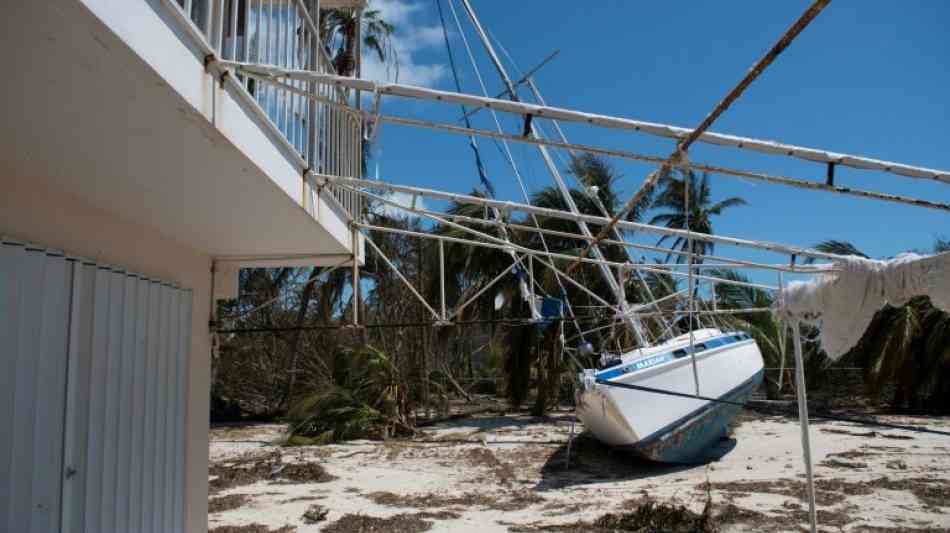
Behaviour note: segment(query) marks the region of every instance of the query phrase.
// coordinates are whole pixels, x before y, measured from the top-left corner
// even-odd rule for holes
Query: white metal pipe
[[[530,251],[530,249],[513,244],[508,240],[496,237],[451,221],[444,218],[429,211],[425,211],[409,206],[404,206],[398,203],[374,194],[343,186],[343,189],[357,193],[361,193],[381,203],[412,213],[419,214],[436,221],[447,226],[452,227],[502,246],[503,249],[513,252],[516,248],[520,251]]]
[[[232,317],[225,317],[229,320],[234,320],[244,318],[276,302],[282,298],[282,296],[278,295],[249,310]],[[324,277],[343,266],[351,260],[348,259],[337,264],[322,272],[316,277],[303,284],[300,288],[302,289]]]
[[[231,43],[231,47],[230,55],[232,60],[237,60],[237,34],[238,20],[239,0],[229,0],[229,10],[231,17],[230,27]]]
[[[512,100],[519,101],[517,91],[496,53],[489,39],[468,0],[461,0],[463,5],[492,61],[504,83]],[[575,203],[570,191],[548,152],[547,147],[543,145],[536,145],[547,168],[555,182],[563,200],[571,212],[577,214],[579,210]],[[598,268],[602,277],[616,298],[621,309],[626,305],[620,289],[610,269],[600,264]],[[647,345],[642,329],[638,323],[631,320],[628,325],[633,331],[640,345]],[[584,220],[575,219],[574,221],[585,236],[593,236]],[[606,259],[598,246],[592,242],[590,247],[596,259]],[[539,137],[536,129],[533,125],[527,124],[528,136],[535,138]]]
[[[360,281],[359,270],[359,262],[357,257],[359,238],[360,233],[358,228],[354,226],[351,234],[353,254],[352,261],[352,276],[353,288],[352,301],[353,326],[358,326],[359,322]]]
[[[438,242],[440,277],[440,300],[441,320],[447,321],[446,312],[445,277],[445,266],[444,245],[444,241],[440,240]]]
[[[425,300],[392,262],[372,240],[369,236],[365,236],[365,242],[368,243],[385,263],[397,276],[432,315],[437,320],[439,320],[439,315]]]
[[[488,91],[477,65],[473,52],[466,37],[452,0],[448,0],[448,5],[465,49],[472,65],[475,75],[484,96],[488,96]],[[525,202],[530,203],[529,195],[509,145],[506,140],[502,140],[503,151],[514,174]],[[502,126],[495,111],[491,110],[490,112],[498,134],[504,135]],[[557,284],[562,294],[567,294],[560,277],[555,277]],[[544,250],[549,251],[544,235],[539,235],[539,239]],[[565,303],[570,313],[573,314],[570,301],[565,298]],[[536,217],[531,215],[531,219],[535,226],[540,226]],[[574,327],[580,332],[579,324],[574,322]],[[474,144],[474,137],[469,136]]]
[[[502,201],[403,185],[398,185],[376,180],[365,180],[322,175],[317,175],[317,179],[336,184],[409,193],[436,199],[493,207],[503,211],[517,211],[566,220],[582,219],[586,222],[600,225],[608,223],[610,219],[592,215],[567,213],[563,211],[508,201]],[[822,252],[817,250],[795,247],[767,241],[757,241],[707,234],[694,234],[693,238],[709,242],[763,250],[789,255],[834,260],[843,259],[847,256]],[[627,229],[677,237],[686,237],[686,231],[621,220],[616,226]],[[364,195],[369,193],[361,191]]]
[[[671,270],[664,270],[655,266],[617,262],[593,258],[582,258],[566,254],[536,250],[512,243],[447,220],[429,211],[405,206],[374,194],[360,191],[364,194],[378,201],[405,211],[421,215],[446,225],[488,240],[498,249],[504,250],[512,255],[517,252],[598,265],[610,266],[624,266],[657,273],[667,274],[672,276],[687,277],[688,274]],[[694,275],[698,279],[720,281],[739,286],[744,286],[766,290],[776,290],[776,287],[748,282],[744,282],[701,275]],[[445,238],[447,237],[377,226],[361,225],[361,227],[383,231],[397,232],[427,238]],[[487,245],[483,242],[460,239],[453,239],[457,242],[473,245]],[[346,186],[341,187],[346,190],[354,190]]]
[[[886,193],[830,185],[823,183],[711,165],[700,163],[688,162],[685,166],[702,171],[810,190],[814,190],[872,199],[945,211],[950,211],[950,204]],[[372,115],[371,119],[394,124],[428,128],[471,136],[476,135],[502,139],[515,142],[560,147],[573,152],[575,150],[633,160],[663,164],[666,158],[639,154],[621,150],[606,149],[585,145],[554,141],[538,137],[515,136],[497,132],[467,128],[451,125],[431,123],[424,121],[384,115],[378,116]],[[244,73],[294,91],[271,76],[248,71]],[[330,105],[337,106],[348,112],[370,117],[368,112],[362,112],[344,104],[330,102]],[[305,93],[293,91],[312,100],[317,97]]]
[[[514,250],[520,253],[533,255],[538,258],[545,257],[570,261],[577,260],[576,256],[543,251],[511,245],[490,243],[469,240],[441,235],[438,235],[382,226],[376,226],[368,224],[357,224],[360,228],[384,232],[395,233],[430,239],[441,239],[446,241],[475,246],[486,247],[508,251],[514,246]],[[682,277],[686,277],[685,273],[673,271],[664,271],[656,267],[639,264],[634,265],[609,261],[602,261],[590,258],[583,258],[582,262],[595,264],[600,263],[610,266],[622,266],[641,269],[646,271]],[[776,287],[762,284],[732,280],[710,276],[696,275],[696,278],[731,285],[754,288],[771,291],[776,291]],[[605,304],[614,309],[613,304]]]
[[[797,320],[791,323],[796,363],[796,384],[803,453],[803,458],[805,465],[807,481],[807,495],[809,506],[809,516],[812,533],[817,533],[817,521],[814,484],[813,468],[811,454],[808,410],[801,340],[800,324]]]
[[[476,300],[485,292],[505,277],[511,273],[511,269],[520,264],[522,259],[516,255],[514,255],[514,262],[494,278],[488,283],[482,287],[472,296],[466,301],[462,303],[449,315],[448,319],[450,320],[463,311],[465,308]]]
[[[689,161],[683,166],[707,172],[803,189],[821,191],[922,207],[946,211],[950,210],[950,204],[879,192],[830,185],[818,182],[724,167],[703,163]],[[589,145],[563,142],[548,139],[519,136],[484,130],[380,114],[379,121],[392,124],[430,129],[469,136],[481,136],[528,144],[541,144],[565,149],[572,153],[576,151],[650,163],[662,164],[666,159],[659,156],[646,155],[624,150],[602,148]]]
[[[703,258],[721,261],[717,263],[693,263],[693,269],[722,268],[733,268],[737,267],[774,270],[784,272],[807,273],[821,273],[834,272],[832,263],[805,265],[770,264],[703,254]],[[601,243],[681,256],[684,257],[692,254],[671,248],[665,248],[617,240],[605,239]],[[580,240],[593,240],[582,235],[539,227],[529,226],[507,222],[506,226],[513,229]],[[485,225],[497,225],[502,223],[493,220],[443,213],[438,213],[422,209],[418,209],[421,214],[432,214],[453,220]],[[683,263],[651,265],[656,268],[663,268],[668,269],[686,267]]]
[[[759,307],[755,308],[733,309],[721,309],[716,311],[706,310],[697,310],[693,313],[700,316],[731,315],[737,315],[753,313],[770,313],[774,312],[774,309],[770,307]],[[673,310],[668,313],[676,315],[686,315],[690,312],[687,310]],[[656,314],[656,312],[647,312],[643,313],[638,313],[638,316],[651,316]]]
[[[536,307],[535,285],[533,263],[534,255],[528,255],[528,267],[527,265],[528,272],[530,295],[530,303],[529,307],[532,314],[532,318],[538,319],[541,318],[540,311]]]
[[[785,336],[789,326],[783,321],[779,329],[780,357],[780,370],[777,382],[777,387],[780,394],[783,385],[787,346],[787,344]],[[777,296],[779,309],[784,307],[785,289],[783,272],[778,272],[778,284],[779,290]]]
[[[229,66],[244,70],[251,70],[281,77],[309,79],[336,86],[396,96],[495,109],[499,111],[599,126],[609,128],[631,130],[676,140],[683,139],[691,133],[692,129],[631,119],[582,112],[573,110],[470,95],[395,83],[381,83],[326,74],[276,68],[271,66],[228,61]],[[783,155],[812,162],[827,163],[867,170],[874,170],[902,176],[950,183],[950,171],[933,169],[899,163],[764,140],[709,132],[705,132],[698,138],[700,142],[723,146],[729,146],[774,155]]]
[[[249,54],[250,46],[250,4],[251,0],[245,0],[244,4],[244,36],[242,50],[242,58],[245,62],[250,60]]]
[[[694,344],[695,340],[694,333],[694,309],[695,293],[694,270],[692,267],[693,257],[692,252],[696,252],[693,248],[692,232],[690,228],[690,214],[691,208],[689,202],[689,196],[691,184],[690,173],[686,173],[684,180],[684,211],[686,231],[686,236],[687,250],[692,253],[687,256],[687,264],[688,288],[689,292],[688,297],[688,317],[689,339],[689,346],[691,357],[691,363],[696,395],[700,396],[700,389]]]
[[[595,293],[576,281],[570,276],[558,269],[552,264],[538,257],[538,261],[543,265],[554,271],[556,275],[563,278],[596,300],[615,312],[619,315],[623,313],[622,308],[613,305],[608,302]]]

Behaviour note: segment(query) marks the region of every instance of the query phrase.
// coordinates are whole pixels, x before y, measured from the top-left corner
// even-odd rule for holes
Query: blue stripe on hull
[[[655,354],[624,364],[619,365],[596,372],[595,376],[599,379],[610,380],[641,370],[654,367],[689,355],[691,351],[689,346],[680,346],[679,348]],[[696,343],[695,350],[697,354],[706,350],[717,349],[728,345],[747,341],[751,342],[751,337],[743,333],[734,333],[706,339]]]
[[[675,463],[693,463],[702,461],[709,448],[727,434],[729,421],[738,413],[739,406],[708,401],[706,405],[649,436],[626,448],[638,455],[653,461]],[[719,399],[745,403],[763,379],[764,371],[760,369],[754,376],[728,393]]]

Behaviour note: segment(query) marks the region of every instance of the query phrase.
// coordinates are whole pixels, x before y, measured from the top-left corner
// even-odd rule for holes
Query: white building
[[[355,257],[347,215],[360,207],[356,199],[326,188],[319,190],[303,178],[308,167],[327,174],[359,176],[361,123],[353,114],[267,84],[226,74],[213,59],[233,59],[325,71],[331,67],[315,38],[317,0],[44,0],[5,2],[0,44],[8,61],[0,95],[0,429],[0,532],[42,531],[203,531],[207,529],[208,408],[214,298],[235,295],[238,267],[336,264]],[[341,91],[304,82],[297,88],[343,104],[357,99]]]

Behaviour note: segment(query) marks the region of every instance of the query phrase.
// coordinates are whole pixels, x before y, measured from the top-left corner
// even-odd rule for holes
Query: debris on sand
[[[894,479],[885,476],[866,483],[871,487],[890,490],[911,492],[915,497],[925,505],[932,507],[950,507],[950,481],[940,479],[923,477]]]
[[[360,514],[345,514],[338,520],[326,526],[322,531],[329,533],[419,533],[427,531],[432,527],[433,523],[423,519],[415,514],[401,514],[386,518],[373,517]]]
[[[225,496],[210,498],[208,504],[208,513],[214,513],[223,512],[239,508],[248,502],[250,498],[246,495],[242,494],[232,494]]]
[[[546,525],[537,525],[525,527],[512,527],[512,531],[530,532],[539,531],[555,531],[569,533],[591,532],[596,533],[619,532],[654,533],[716,533],[718,529],[711,513],[711,505],[708,501],[702,513],[698,514],[681,505],[658,503],[652,500],[641,501],[634,511],[622,513],[606,513],[592,522],[577,522],[570,524]]]
[[[302,515],[302,519],[305,524],[314,524],[325,520],[329,511],[321,505],[317,504],[311,504],[308,508]]]
[[[264,480],[270,479],[277,483],[319,483],[331,481],[336,478],[326,473],[322,466],[315,462],[283,463],[279,451],[270,454],[245,457],[230,461],[210,465],[209,471],[209,493],[215,494],[224,490],[240,486],[249,485]]]
[[[907,470],[908,467],[906,461],[899,459],[888,461],[885,465],[888,469],[899,470]]]
[[[483,493],[468,492],[456,495],[443,495],[430,493],[411,495],[401,495],[385,491],[377,491],[365,495],[368,499],[377,504],[392,507],[405,507],[423,509],[429,509],[454,506],[473,507],[477,506],[488,507],[494,503],[494,499]]]
[[[855,469],[868,468],[868,464],[864,462],[854,461],[845,461],[833,458],[829,458],[817,463],[821,466],[829,468],[850,469]]]
[[[458,519],[462,515],[456,512],[443,510],[444,511],[426,511],[415,513],[415,516],[425,519],[446,520]]]
[[[602,530],[619,531],[685,533],[712,533],[717,531],[709,511],[710,507],[708,503],[702,514],[698,514],[691,511],[684,506],[646,501],[632,512],[618,514],[608,513],[599,518],[593,523],[594,527]]]
[[[712,483],[711,488],[716,491],[721,491],[737,497],[744,497],[756,493],[768,493],[793,497],[804,501],[806,494],[806,483],[785,479],[766,481],[741,481]],[[826,506],[838,504],[845,500],[845,496],[835,491],[826,489],[819,481],[816,485],[816,501],[819,505]]]
[[[736,506],[731,503],[722,506],[716,514],[716,522],[723,525],[732,524],[742,524],[764,528],[768,524],[773,523],[774,519],[768,515],[760,512]]]
[[[377,504],[392,507],[404,507],[420,509],[433,509],[459,506],[464,508],[481,507],[501,511],[514,511],[523,509],[547,501],[531,490],[505,492],[494,495],[483,493],[470,492],[454,495],[428,493],[412,495],[401,495],[384,491],[378,491],[365,495],[368,499]]]
[[[477,467],[482,467],[491,471],[498,483],[508,486],[514,481],[516,476],[510,465],[500,461],[494,453],[488,447],[476,447],[468,450],[464,453],[464,458],[469,465]]]
[[[277,529],[271,529],[266,526],[255,523],[250,525],[238,526],[221,526],[209,530],[209,533],[292,533],[296,531],[296,528],[292,526],[284,526]]]
[[[847,435],[849,436],[869,438],[881,438],[899,440],[914,440],[913,436],[895,433],[886,433],[875,431],[861,432],[849,431],[844,429],[834,428],[822,428],[818,430],[827,433]]]
[[[516,415],[460,422],[431,429],[424,440],[394,440],[292,449],[250,447],[228,441],[212,445],[211,528],[228,524],[239,528],[214,533],[271,533],[288,524],[304,531],[358,532],[459,530],[493,524],[513,531],[622,532],[644,523],[642,530],[701,531],[806,531],[809,520],[805,478],[797,460],[801,453],[799,428],[784,418],[750,419],[736,430],[736,449],[703,467],[642,462],[578,432],[571,443],[569,469],[567,463],[568,425]],[[927,434],[908,441],[844,434],[815,441],[814,459],[868,464],[868,468],[818,467],[815,483],[819,523],[826,530],[868,531],[895,532],[946,528],[950,504],[950,467],[946,460],[950,445]],[[330,511],[322,521],[308,525],[301,516],[314,503]],[[282,426],[264,425],[254,442],[274,442],[284,430]],[[238,503],[240,496],[216,500],[237,492],[249,497],[242,507],[224,513],[219,510]],[[344,478],[331,483],[308,483],[302,479],[326,480],[328,472]],[[827,424],[817,428],[859,431],[848,426]],[[464,431],[472,441],[484,435],[487,445],[459,438]],[[686,522],[679,528],[662,523],[666,520]],[[703,519],[703,499],[713,501]],[[681,505],[694,514],[669,511]],[[459,443],[436,440],[446,434]]]
[[[280,482],[289,484],[308,483],[322,483],[334,480],[336,478],[328,474],[320,464],[312,462],[287,463],[274,477]]]

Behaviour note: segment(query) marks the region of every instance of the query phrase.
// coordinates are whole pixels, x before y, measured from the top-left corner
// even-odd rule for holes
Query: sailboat
[[[727,435],[728,424],[740,408],[736,404],[711,401],[745,402],[763,379],[763,359],[755,340],[747,333],[738,331],[724,332],[717,328],[702,328],[677,336],[658,344],[637,349],[623,354],[603,368],[584,370],[580,376],[581,386],[577,393],[577,416],[594,436],[606,444],[624,449],[649,460],[674,463],[692,463],[704,460],[708,451]],[[612,384],[630,385],[643,388],[626,388]],[[660,394],[657,390],[680,394]]]
[[[618,362],[600,370],[584,370],[577,403],[577,415],[597,438],[610,445],[624,447],[652,460],[668,462],[692,462],[726,433],[728,423],[738,410],[737,406],[715,402],[708,398],[744,401],[761,382],[763,374],[763,362],[758,346],[748,334],[741,332],[724,332],[716,328],[699,329],[653,344],[646,342],[644,329],[635,311],[626,301],[624,284],[615,277],[586,222],[579,215],[576,222],[582,236],[589,240],[591,253],[601,278],[620,306],[620,319],[637,337],[639,348],[621,355]],[[460,0],[512,100],[519,101],[518,91],[468,0]],[[540,142],[537,148],[568,210],[577,216],[580,212],[546,145]],[[611,383],[644,386],[686,395],[674,396],[610,386]],[[543,133],[527,119],[524,126],[524,137],[539,138]],[[538,104],[545,105],[542,95],[530,76],[524,76]],[[628,256],[627,263],[643,285],[654,306],[658,303]],[[605,216],[610,216],[594,190],[587,190],[588,194]],[[535,304],[531,316],[536,319],[547,314]],[[553,121],[563,143],[569,142],[555,120]],[[612,229],[615,239],[625,240],[617,229]],[[520,181],[520,176],[512,160],[512,168]],[[446,37],[446,45],[451,58],[451,50]],[[527,285],[533,293],[533,280]],[[456,22],[455,10],[448,2]],[[479,169],[478,150],[474,148]],[[692,278],[689,291],[693,295]]]

